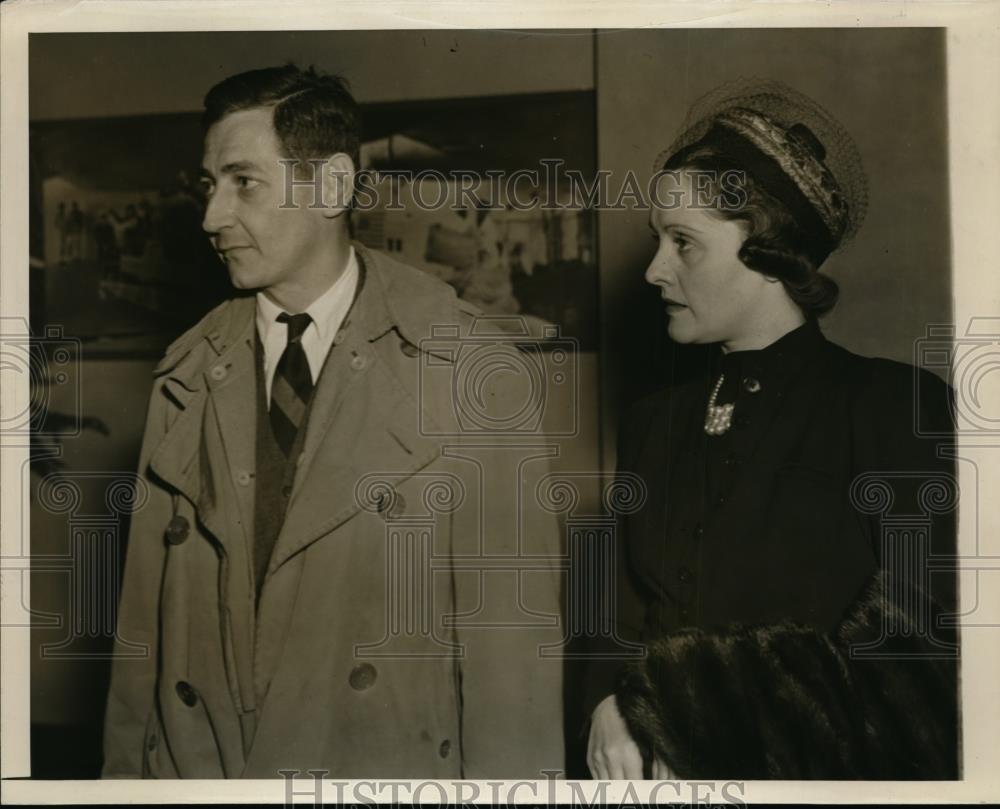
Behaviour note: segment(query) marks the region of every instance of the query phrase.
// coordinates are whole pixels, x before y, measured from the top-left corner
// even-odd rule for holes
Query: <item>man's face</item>
[[[206,133],[202,171],[208,202],[202,225],[227,267],[232,282],[238,289],[261,289],[275,292],[300,286],[315,274],[329,272],[327,252],[329,224],[321,209],[312,207],[315,188],[311,185],[295,185],[290,207],[285,199],[286,171],[291,172],[291,166],[281,165],[285,158],[273,127],[271,108],[255,108],[229,114],[214,124]]]

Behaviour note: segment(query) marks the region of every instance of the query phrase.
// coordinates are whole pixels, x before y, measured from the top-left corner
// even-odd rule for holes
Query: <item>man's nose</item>
[[[216,235],[225,227],[231,224],[233,219],[232,207],[226,194],[217,190],[208,198],[202,224],[203,229],[210,235]]]

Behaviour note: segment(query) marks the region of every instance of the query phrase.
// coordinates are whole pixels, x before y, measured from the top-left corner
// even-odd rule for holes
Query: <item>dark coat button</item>
[[[377,678],[377,671],[374,666],[368,663],[364,663],[355,667],[351,672],[349,678],[350,685],[354,690],[361,691],[365,690],[373,686]]]
[[[176,685],[176,692],[181,700],[189,707],[193,707],[197,702],[198,698],[196,693],[190,684],[184,681],[179,681]]]
[[[158,743],[158,739],[155,733],[151,734],[147,741],[147,750],[152,751],[157,747]]]
[[[419,348],[406,340],[401,341],[401,350],[404,355],[412,358],[418,356],[420,352]]]
[[[685,567],[681,567],[678,572],[678,577],[680,582],[685,583],[691,582],[693,577],[692,573],[689,569]]]
[[[441,758],[447,758],[450,752],[451,746],[450,740],[446,739],[441,742],[439,749],[439,754]]]
[[[748,377],[743,380],[743,386],[746,391],[752,394],[757,393],[763,388],[759,380],[753,377]]]
[[[704,534],[704,529],[703,525],[699,523],[695,526],[694,530],[694,534],[696,538],[702,538]]]
[[[172,545],[178,545],[184,542],[188,538],[190,528],[189,521],[184,517],[176,514],[169,522],[165,532],[165,537],[168,543]]]
[[[291,485],[283,485],[281,491],[283,497],[288,498],[291,496],[293,489]]]

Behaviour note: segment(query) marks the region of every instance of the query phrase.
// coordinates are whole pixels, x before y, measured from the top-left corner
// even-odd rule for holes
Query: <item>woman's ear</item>
[[[352,159],[346,153],[337,153],[328,158],[324,167],[323,188],[324,199],[326,203],[324,210],[324,216],[332,219],[340,216],[349,209],[354,195],[355,187],[355,167]]]

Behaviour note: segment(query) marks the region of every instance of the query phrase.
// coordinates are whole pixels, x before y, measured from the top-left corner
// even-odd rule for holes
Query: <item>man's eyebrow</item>
[[[236,161],[225,164],[221,169],[221,175],[230,174],[245,171],[259,171],[260,167],[253,162],[244,160],[245,161]]]
[[[250,161],[234,161],[224,165],[220,170],[220,174],[224,175],[247,171],[260,171],[260,167]],[[201,170],[201,176],[210,179],[214,179],[212,173],[207,169],[203,167]]]

